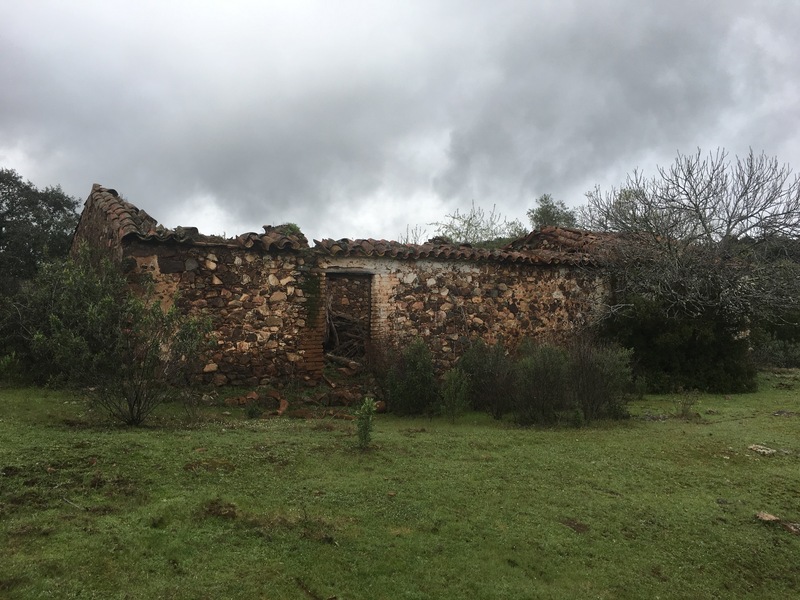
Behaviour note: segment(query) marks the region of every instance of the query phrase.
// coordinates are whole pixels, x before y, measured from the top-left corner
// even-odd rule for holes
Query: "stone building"
[[[299,230],[264,226],[264,233],[247,233],[229,239],[201,234],[194,228],[163,229],[151,216],[121,198],[116,191],[95,184],[86,202],[74,237],[73,248],[82,242],[106,252],[130,276],[149,274],[164,305],[174,302],[186,313],[210,315],[218,347],[207,355],[201,378],[209,384],[259,385],[296,378],[313,379],[321,378],[325,352],[347,347],[355,356],[370,348],[403,347],[418,336],[428,344],[440,369],[452,365],[473,339],[481,337],[491,344],[499,339],[512,346],[525,337],[562,340],[585,324],[604,294],[603,279],[593,257],[597,238],[584,231],[554,228],[532,233],[497,251],[429,242],[418,245],[379,240],[321,240],[311,246]]]

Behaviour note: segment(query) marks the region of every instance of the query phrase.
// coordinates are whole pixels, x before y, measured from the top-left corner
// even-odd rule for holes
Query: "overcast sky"
[[[761,150],[800,170],[800,0],[388,0],[254,1],[0,0],[0,167],[13,168],[39,187],[60,184],[66,192],[85,200],[94,181],[113,188],[166,226],[198,226],[203,233],[237,234],[288,221],[297,223],[310,239],[352,237],[397,238],[410,226],[439,220],[455,209],[468,210],[471,202],[519,220],[544,192],[577,207],[591,188],[617,186],[634,167],[649,173],[673,160],[677,153],[726,147],[732,155]]]

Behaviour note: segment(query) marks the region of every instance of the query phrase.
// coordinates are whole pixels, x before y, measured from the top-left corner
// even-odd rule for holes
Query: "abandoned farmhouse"
[[[426,342],[441,370],[452,365],[474,337],[492,343],[501,338],[511,346],[525,337],[563,339],[586,322],[604,295],[604,284],[590,248],[596,241],[589,232],[549,227],[519,239],[499,251],[431,242],[418,245],[371,239],[314,241],[313,247],[297,228],[264,226],[264,233],[246,233],[230,239],[204,235],[192,228],[165,229],[142,210],[121,198],[115,190],[95,184],[86,202],[73,241],[74,248],[83,243],[107,253],[129,276],[150,274],[163,304],[176,302],[183,312],[210,316],[217,346],[206,355],[199,378],[210,384],[256,385],[296,378],[315,380],[322,376],[325,353],[346,350],[349,356],[359,356],[369,347],[402,347],[418,337]]]

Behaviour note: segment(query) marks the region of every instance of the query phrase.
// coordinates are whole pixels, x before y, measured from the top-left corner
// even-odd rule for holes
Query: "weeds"
[[[675,405],[675,416],[682,419],[689,420],[696,418],[698,415],[695,408],[699,402],[700,393],[697,389],[689,390],[680,389],[674,403]]]
[[[367,449],[371,441],[374,417],[376,410],[376,404],[373,398],[367,396],[361,405],[355,412],[358,443],[358,448],[363,451]]]

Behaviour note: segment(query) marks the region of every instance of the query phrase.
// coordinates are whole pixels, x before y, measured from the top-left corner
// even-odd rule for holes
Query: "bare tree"
[[[501,241],[505,241],[525,235],[527,231],[524,225],[518,220],[509,221],[506,217],[498,213],[495,206],[487,213],[473,202],[470,211],[462,213],[458,208],[454,213],[446,215],[446,221],[430,223],[429,225],[434,226],[437,236],[445,237],[455,243],[463,243],[475,245]]]
[[[626,300],[637,295],[660,303],[668,315],[697,317],[704,314],[736,325],[755,319],[771,319],[799,305],[797,248],[800,231],[800,179],[775,158],[752,154],[730,161],[724,149],[704,156],[699,149],[694,155],[678,155],[671,167],[659,168],[656,176],[648,178],[638,171],[629,176],[623,187],[605,193],[597,189],[587,194],[588,202],[581,215],[581,222],[590,228],[615,234],[609,237],[607,263],[614,277],[617,302],[613,309],[624,309]]]

